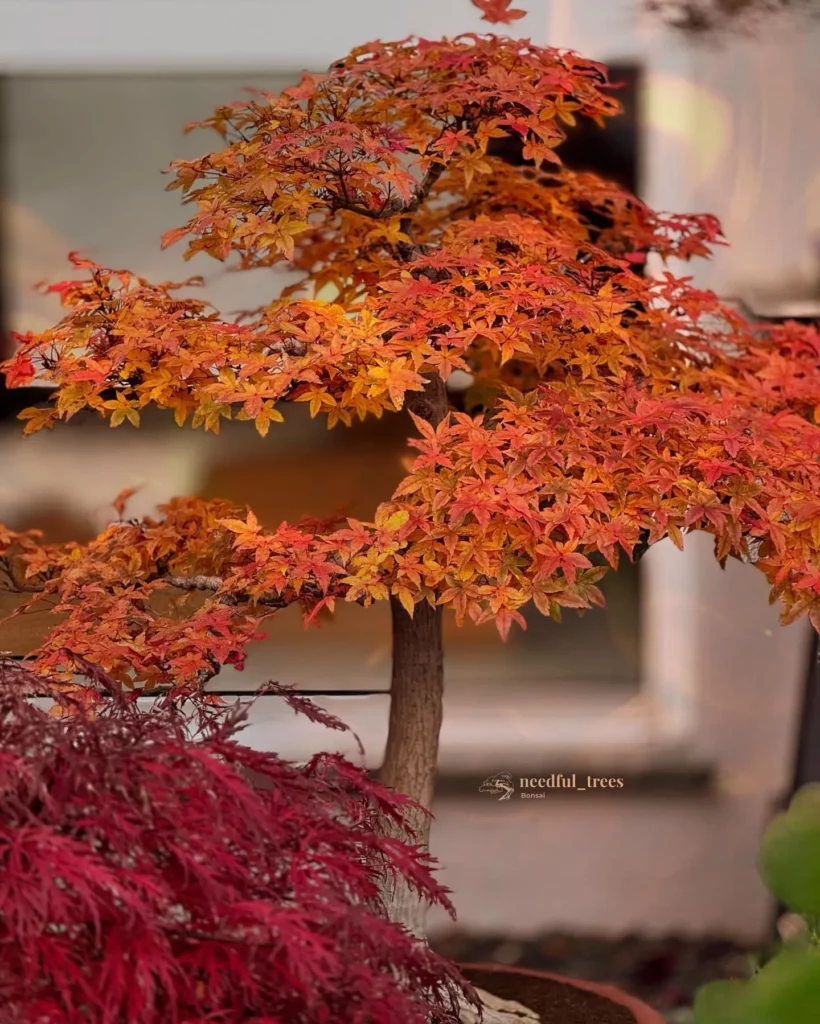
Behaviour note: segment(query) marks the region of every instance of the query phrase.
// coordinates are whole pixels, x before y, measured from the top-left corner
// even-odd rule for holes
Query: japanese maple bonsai
[[[426,854],[373,826],[387,814],[401,831],[406,803],[340,757],[321,754],[300,768],[241,744],[242,713],[215,714],[205,703],[184,712],[176,702],[158,701],[146,712],[104,672],[77,658],[76,669],[94,691],[102,687],[110,697],[93,715],[71,695],[17,663],[0,662],[0,1003],[4,1024],[160,1024],[211,1021],[225,1024],[425,1024],[458,1020],[457,1000],[467,995],[457,970],[382,914],[380,879],[394,871],[430,899],[447,903],[446,893],[433,880]],[[297,709],[314,713],[332,727],[340,724],[296,697]],[[31,697],[50,695],[57,717],[36,706]]]
[[[393,624],[391,707],[382,781],[427,809],[433,797],[443,686],[442,615],[496,625],[505,638],[530,601],[546,616],[601,603],[600,577],[666,537],[680,548],[689,529],[713,534],[717,559],[741,558],[766,573],[787,622],[807,613],[820,626],[820,334],[795,324],[760,331],[712,295],[665,270],[652,277],[635,271],[646,258],[706,256],[721,233],[712,216],[658,215],[618,187],[561,166],[556,150],[578,116],[602,122],[619,111],[603,66],[572,53],[500,36],[469,35],[452,40],[371,43],[279,96],[262,93],[219,109],[202,124],[220,133],[223,148],[172,168],[194,216],[164,242],[189,238],[188,255],[203,252],[244,269],[285,265],[302,273],[301,282],[239,322],[227,321],[180,285],[160,284],[73,255],[80,278],[52,286],[68,313],[53,329],[25,336],[5,370],[10,387],[45,379],[55,385],[48,407],[23,412],[28,433],[87,410],[135,427],[148,404],[172,411],[177,423],[217,431],[222,418],[252,421],[264,436],[289,402],[306,402],[332,426],[409,409],[419,453],[404,482],[369,522],[299,523],[264,529],[251,511],[197,498],[175,498],[156,517],[115,523],[89,544],[45,545],[31,532],[0,531],[7,587],[32,590],[20,613],[48,597],[62,617],[33,657],[37,669],[54,677],[71,675],[73,655],[85,656],[123,684],[184,694],[205,688],[224,664],[239,665],[265,616],[297,603],[310,621],[339,602],[390,601]],[[489,143],[507,132],[520,136],[530,168],[514,168],[486,154]],[[420,934],[424,908],[401,886],[393,895],[392,914]],[[473,380],[458,411],[449,407],[446,383],[456,369]],[[507,0],[475,0],[488,21],[516,20]],[[426,843],[430,820],[421,808],[410,823]]]

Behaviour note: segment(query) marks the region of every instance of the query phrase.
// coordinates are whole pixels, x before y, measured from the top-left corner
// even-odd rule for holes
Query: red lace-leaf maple
[[[384,836],[373,826],[388,814],[400,830],[407,802],[368,779],[364,773],[337,756],[319,755],[300,768],[238,742],[242,714],[184,716],[175,705],[160,701],[148,712],[123,697],[110,702],[94,717],[29,669],[7,662],[0,665],[0,719],[4,724],[0,761],[0,999],[7,1024],[120,1024],[190,1024],[206,1020],[234,1024],[427,1024],[430,1012],[448,1022],[461,981],[455,969],[382,916],[378,881],[395,871],[427,897],[448,907],[446,893],[431,877],[429,857],[403,839]],[[53,718],[32,704],[30,696],[46,693],[74,714]],[[116,693],[116,682],[85,663],[77,666]]]

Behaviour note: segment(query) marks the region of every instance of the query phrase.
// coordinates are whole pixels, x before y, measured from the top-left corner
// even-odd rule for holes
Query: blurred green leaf
[[[719,981],[708,984],[699,991],[694,1006],[694,1024],[817,1024],[820,1020],[820,958],[816,951],[786,949],[770,961],[749,981]]]
[[[796,792],[791,800],[789,810],[813,812],[820,817],[820,782],[814,782],[805,785]]]
[[[820,915],[820,784],[811,784],[802,788],[793,798],[787,811],[777,816],[768,827],[763,840],[758,865],[763,880],[772,893],[794,912],[813,916]]]
[[[694,1024],[751,1024],[750,1019],[744,1020],[742,1016],[742,1008],[749,982],[733,981],[713,981],[701,987],[697,994],[694,1006]]]

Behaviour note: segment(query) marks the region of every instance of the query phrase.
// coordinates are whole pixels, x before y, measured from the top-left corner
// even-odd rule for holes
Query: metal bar
[[[383,695],[388,697],[390,691],[386,689],[378,690],[365,689],[347,690],[305,690],[300,688],[289,691],[297,696],[324,696],[328,697],[365,696]],[[226,697],[235,696],[259,696],[258,690],[206,690],[205,693]],[[275,693],[268,696],[278,696]]]
[[[353,697],[374,696],[378,695],[389,696],[389,690],[299,690],[288,691],[294,696],[317,697]],[[277,697],[281,695],[274,693],[261,693],[257,690],[240,690],[236,691],[224,690],[205,690],[204,694],[223,697],[255,697],[262,696]],[[154,693],[143,694],[143,699],[158,699],[165,695],[164,692]],[[49,699],[49,693],[38,693],[31,696],[40,699]],[[112,696],[108,691],[100,691],[102,696]]]
[[[793,795],[806,784],[820,781],[820,635],[812,629],[809,657],[803,691],[801,712],[797,730],[793,771],[791,785],[784,799],[778,800],[774,808],[774,815],[785,810]],[[771,932],[774,939],[778,937],[777,922],[788,909],[779,902],[775,904]]]
[[[820,782],[820,666],[817,661],[820,657],[820,637],[816,631],[812,630],[809,664],[804,689],[801,716],[799,724],[791,796],[804,785],[811,782]]]
[[[351,696],[362,696],[389,695],[389,689],[293,689],[293,695],[338,697]],[[220,696],[259,696],[259,689],[252,689],[248,688],[235,690],[217,689],[207,689],[205,693]],[[18,654],[8,655],[6,659],[20,662],[25,661],[27,656]],[[48,694],[39,694],[35,696],[46,698]]]

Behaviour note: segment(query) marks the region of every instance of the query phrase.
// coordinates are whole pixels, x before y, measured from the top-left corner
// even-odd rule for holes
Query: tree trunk
[[[412,618],[397,600],[391,597],[392,652],[391,699],[387,742],[380,778],[385,785],[408,797],[429,811],[434,795],[440,730],[442,721],[444,680],[443,661],[442,608],[432,606],[425,600],[415,605]],[[421,941],[426,941],[426,920],[428,908],[399,878],[395,884],[388,880],[385,898],[390,919],[403,925]],[[429,379],[424,392],[407,393],[408,410],[437,427],[448,411],[444,382],[436,375]],[[476,990],[482,1004],[481,1024],[535,1024],[539,1015],[515,1002],[502,1000],[481,990]],[[415,834],[414,841],[429,846],[430,815],[420,810],[408,814],[407,823]],[[459,1018],[462,1024],[478,1024],[479,1018],[474,1007],[461,1001]]]
[[[380,778],[383,783],[427,809],[431,807],[434,792],[440,727],[442,719],[443,673],[442,608],[432,606],[425,600],[416,604],[412,618],[395,598],[391,598],[392,628],[392,660],[391,699],[387,743]],[[390,918],[401,923],[420,938],[424,938],[427,907],[400,881],[386,893]],[[424,392],[407,393],[407,408],[436,427],[447,413],[447,400],[443,381],[436,375],[430,379]],[[408,823],[415,833],[414,842],[428,844],[430,832],[429,815],[419,811],[409,813]]]
[[[431,608],[426,601],[416,605],[412,619],[396,599],[391,598],[393,641],[393,658],[390,712],[387,743],[380,781],[429,810],[433,798],[442,710],[443,681],[442,608]],[[420,938],[425,936],[426,907],[400,880],[387,894],[390,918],[401,923]],[[408,816],[408,823],[415,834],[413,842],[429,844],[430,817],[422,811],[412,811]]]

